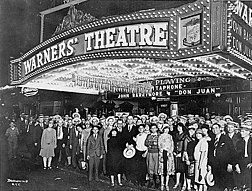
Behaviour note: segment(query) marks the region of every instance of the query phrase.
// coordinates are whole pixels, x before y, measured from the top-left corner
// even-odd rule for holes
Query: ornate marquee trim
[[[81,25],[87,24],[94,21],[98,20],[98,19],[88,13],[84,13],[80,10],[77,10],[74,5],[71,5],[69,9],[68,14],[63,18],[62,23],[59,24],[56,29],[53,35],[54,36],[60,33],[75,27]]]

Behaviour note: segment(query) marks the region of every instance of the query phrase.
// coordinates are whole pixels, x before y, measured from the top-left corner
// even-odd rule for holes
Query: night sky
[[[0,87],[9,84],[8,75],[9,77],[9,64],[10,58],[17,58],[31,49],[35,46],[39,44],[40,32],[40,19],[39,12],[48,9],[52,4],[52,0],[0,0]],[[194,2],[196,0],[190,0],[184,1],[182,0],[178,1],[158,0],[160,1],[140,0],[88,0],[84,6],[85,10],[81,10],[85,13],[89,13],[97,18],[101,18],[102,16],[117,15],[129,13],[140,10],[144,10],[153,8],[160,9],[176,7],[186,3]],[[56,3],[58,3],[62,0],[57,0]]]

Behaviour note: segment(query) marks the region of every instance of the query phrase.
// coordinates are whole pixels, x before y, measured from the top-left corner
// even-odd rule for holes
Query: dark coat
[[[79,152],[80,148],[79,140],[81,135],[81,132],[79,132],[76,136],[76,131],[77,131],[76,127],[74,127],[70,129],[70,145],[72,146],[73,152],[74,153]]]
[[[237,146],[239,145],[237,145],[240,140],[242,139],[240,133],[235,133],[231,139],[234,146],[235,152],[233,156],[234,156],[234,163],[237,164],[239,159],[238,153],[238,149]]]
[[[32,137],[33,135],[33,141],[34,143],[38,143],[38,145],[41,141],[42,133],[43,133],[43,129],[40,124],[36,124],[34,127],[33,133]]]
[[[25,139],[27,144],[31,144],[35,143],[35,139],[34,141],[35,136],[34,136],[36,133],[36,129],[34,121],[33,123],[28,124],[25,131]],[[28,129],[28,133],[27,131]]]
[[[123,162],[122,164],[123,158],[123,150],[124,148],[121,142],[121,135],[119,132],[116,137],[111,137],[108,141],[108,149],[106,161],[107,161],[107,173],[110,175],[122,174],[123,170]]]
[[[17,126],[18,129],[21,134],[24,133],[25,133],[25,131],[27,124],[25,124],[25,120],[23,119],[22,121],[21,118],[20,118],[16,120],[18,121],[16,122]]]
[[[138,133],[138,129],[137,126],[135,126],[134,124],[130,132],[128,129],[128,125],[124,126],[126,127],[123,127],[122,134],[122,142],[124,145],[124,147],[126,147],[126,143],[131,144],[133,144],[135,147],[136,143],[133,139],[133,137],[136,137]]]
[[[235,148],[236,151],[237,149],[237,143],[242,139],[240,133],[235,133],[231,139]]]
[[[231,138],[226,135],[224,135],[222,134],[219,139],[218,143],[216,147],[216,155],[214,158],[214,152],[215,148],[214,144],[215,140],[215,136],[209,143],[209,162],[210,166],[214,161],[218,161],[219,164],[223,164],[223,166],[226,166],[228,164],[234,164],[235,155],[235,149],[232,141]]]
[[[68,129],[66,127],[62,126],[63,137],[62,140],[62,144],[66,144],[67,143],[68,133]],[[56,139],[58,136],[58,126],[55,127],[56,133]]]
[[[97,139],[94,138],[93,134],[91,134],[88,139],[87,142],[87,156],[94,157],[92,156],[97,156],[99,157],[104,154],[104,147],[102,139],[102,135],[101,137],[98,133]]]
[[[248,141],[248,145],[247,149],[248,157],[246,158],[244,157],[245,153],[245,141],[244,139],[240,139],[237,144],[237,147],[239,159],[239,163],[241,166],[244,162],[247,163],[246,166],[248,163],[252,163],[252,138],[250,137]]]

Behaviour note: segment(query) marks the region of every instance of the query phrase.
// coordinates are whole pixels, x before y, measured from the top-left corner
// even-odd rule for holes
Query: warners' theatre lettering
[[[235,3],[236,6],[233,11],[234,11],[235,14],[239,15],[239,17],[241,17],[251,28],[252,26],[252,9],[250,8],[245,4],[238,0]]]
[[[60,59],[66,56],[69,56],[73,54],[74,53],[74,49],[72,45],[78,42],[78,40],[77,38],[73,38],[67,41],[63,41],[60,43],[52,46],[44,50],[39,52],[29,59],[23,62],[24,70],[24,75],[25,75],[42,66],[46,64]]]
[[[122,47],[126,47],[133,48],[143,46],[141,47],[163,48],[168,49],[168,22],[158,22],[156,23],[148,23],[131,25],[109,28],[92,32],[82,34],[77,37],[66,40],[61,42],[41,51],[30,58],[22,62],[23,72],[23,76],[28,74],[36,69],[41,67],[48,63],[56,61],[64,57],[70,56],[74,54],[77,55],[84,54],[88,52],[113,48],[117,49]],[[78,43],[83,48],[73,46]]]
[[[126,47],[149,46],[154,46],[167,47],[168,39],[168,22],[163,22],[159,23],[155,23],[141,24],[124,26],[106,29],[88,33],[85,34],[86,47],[86,51],[99,50],[99,49],[119,47]]]

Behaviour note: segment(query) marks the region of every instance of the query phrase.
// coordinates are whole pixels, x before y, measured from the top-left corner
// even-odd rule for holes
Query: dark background
[[[9,84],[9,63],[11,59],[20,57],[20,56],[39,44],[40,34],[40,17],[38,13],[51,7],[62,3],[64,1],[62,0],[0,0],[0,87]],[[162,9],[176,7],[188,3],[196,1],[194,0],[184,0],[176,1],[160,0],[156,1],[152,0],[88,0],[81,5],[83,13],[89,13],[99,19],[104,16],[125,14],[140,10],[144,10],[153,8]],[[54,31],[56,26],[67,11],[63,10],[62,12],[59,12],[55,23],[51,23],[52,29],[49,31]]]

